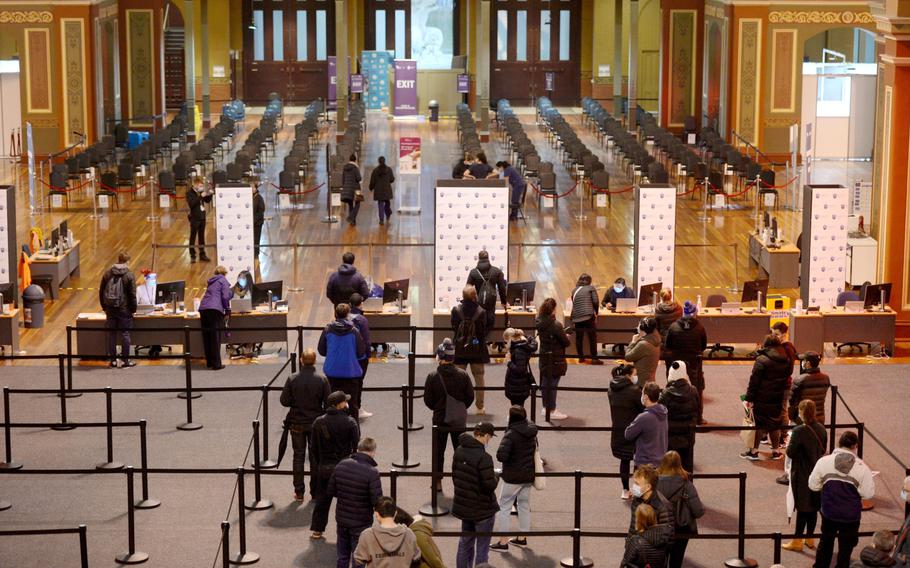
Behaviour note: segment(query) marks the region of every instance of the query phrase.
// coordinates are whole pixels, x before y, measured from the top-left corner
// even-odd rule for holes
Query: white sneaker
[[[359,418],[368,418],[373,416],[373,413],[367,411],[360,407],[359,412]]]
[[[621,499],[624,500],[628,500],[630,497],[630,492],[631,491],[623,489],[621,493]]]
[[[564,420],[568,418],[568,415],[567,415],[563,413],[558,410],[555,410],[550,413],[550,419],[553,420]]]

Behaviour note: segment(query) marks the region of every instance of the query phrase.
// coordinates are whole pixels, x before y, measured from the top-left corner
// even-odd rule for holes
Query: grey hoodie
[[[366,565],[370,568],[409,568],[413,562],[419,560],[421,556],[414,533],[403,524],[398,524],[394,527],[389,528],[381,526],[378,522],[374,522],[372,526],[361,533],[354,554],[355,561]]]
[[[668,410],[660,403],[644,409],[625,430],[625,439],[635,442],[634,462],[636,466],[648,464],[659,466],[664,455],[668,449]]]

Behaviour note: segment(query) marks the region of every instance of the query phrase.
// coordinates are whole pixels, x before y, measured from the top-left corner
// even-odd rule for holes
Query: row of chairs
[[[758,196],[761,203],[765,194],[773,194],[776,207],[780,195],[775,188],[776,175],[773,169],[763,167],[749,156],[742,153],[734,146],[729,144],[713,129],[703,129],[699,135],[698,142],[704,157],[709,163],[712,171],[719,172],[723,175],[729,174],[734,176],[734,183],[735,187],[753,188],[758,184]]]
[[[311,149],[311,144],[319,139],[319,119],[323,112],[323,104],[322,99],[310,102],[305,109],[303,120],[294,126],[295,138],[290,153],[285,157],[283,170],[279,174],[279,192],[286,193],[292,193],[297,192],[307,176],[310,163]]]
[[[482,148],[473,115],[469,106],[464,103],[459,103],[456,107],[456,122],[458,138],[462,151],[463,155],[468,154],[475,155],[482,152]]]
[[[247,181],[253,177],[257,176],[265,159],[267,159],[270,151],[274,156],[275,138],[279,128],[279,122],[283,120],[283,108],[282,101],[278,98],[272,98],[267,105],[258,126],[252,130],[241,148],[236,153],[232,162],[226,164],[223,171],[215,171],[212,176],[213,184],[225,183],[229,182],[236,183]]]
[[[218,162],[222,160],[232,145],[236,130],[236,124],[235,120],[223,114],[218,123],[208,131],[202,139],[185,150],[181,151],[175,159],[170,169],[163,169],[158,176],[158,192],[173,197],[177,197],[177,188],[182,187],[186,190],[194,175],[206,175],[206,171],[212,171],[212,177],[215,177],[216,160],[215,153],[219,155]]]
[[[508,100],[500,98],[496,106],[496,122],[503,148],[508,149],[511,159],[520,170],[525,177],[536,179],[538,188],[538,210],[543,196],[556,196],[556,178],[552,162],[546,162],[542,161],[534,145],[528,136]],[[519,209],[519,215],[523,215],[523,209]],[[524,203],[524,194],[520,202]]]
[[[347,118],[347,126],[341,139],[336,146],[336,152],[329,156],[329,187],[331,191],[336,192],[340,191],[342,186],[342,170],[352,154],[359,157],[361,153],[364,133],[366,128],[366,109],[363,101],[352,101],[350,106]]]

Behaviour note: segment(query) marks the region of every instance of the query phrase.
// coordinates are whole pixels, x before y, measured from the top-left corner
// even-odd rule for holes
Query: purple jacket
[[[230,301],[233,296],[230,283],[225,276],[219,274],[210,278],[207,283],[207,287],[200,304],[199,310],[216,310],[222,313],[230,312]]]

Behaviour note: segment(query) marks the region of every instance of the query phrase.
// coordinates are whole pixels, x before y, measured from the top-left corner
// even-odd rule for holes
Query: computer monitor
[[[282,299],[282,295],[283,281],[272,281],[268,282],[254,283],[252,287],[252,300],[253,306],[263,305],[269,303],[269,295],[271,292],[271,299],[276,302]]]
[[[884,303],[886,304],[890,301],[890,297],[892,285],[891,283],[881,283],[866,286],[865,293],[863,299],[865,308],[869,308],[873,306],[880,305],[882,301],[882,294],[884,291]]]
[[[174,293],[178,302],[184,301],[185,287],[185,281],[177,281],[173,282],[159,283],[156,285],[155,304],[167,304],[172,302]]]
[[[522,291],[525,291],[525,297],[526,305],[530,305],[534,298],[536,282],[530,281],[528,282],[509,282],[507,285],[507,290],[506,294],[507,298],[507,303],[514,306],[522,306]]]
[[[766,278],[762,280],[758,280],[746,281],[744,284],[741,299],[741,303],[757,301],[759,293],[760,292],[763,298],[767,297],[768,286],[769,282]]]
[[[654,295],[659,294],[663,286],[664,285],[660,282],[644,285],[639,288],[638,305],[641,306],[651,305],[654,301]]]
[[[398,292],[401,291],[401,300],[408,300],[409,282],[409,278],[400,280],[385,282],[383,286],[383,304],[392,303],[398,301]]]
[[[13,282],[14,283],[0,284],[0,294],[2,294],[2,304],[16,304],[17,300],[17,283]],[[3,309],[5,310],[5,306]]]
[[[776,243],[778,239],[778,223],[776,218],[772,218],[771,222],[770,231],[770,243]]]
[[[763,212],[763,222],[762,226],[767,229],[770,225],[770,215],[768,211]]]
[[[55,227],[52,231],[51,236],[51,246],[57,246],[59,242],[60,236],[59,229]]]
[[[59,224],[60,236],[63,238],[68,238],[68,220],[64,220]]]

